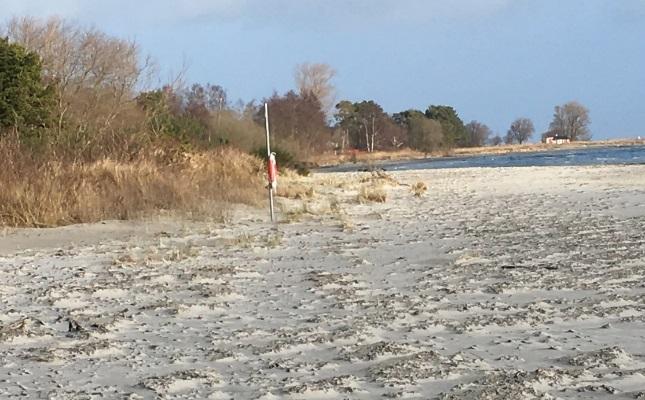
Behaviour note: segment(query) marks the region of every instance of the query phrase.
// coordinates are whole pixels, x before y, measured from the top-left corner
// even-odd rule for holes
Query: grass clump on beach
[[[309,186],[302,184],[298,182],[281,182],[277,188],[276,195],[279,197],[302,200],[306,199],[310,199],[315,196],[315,192],[313,186]]]
[[[414,196],[417,197],[421,197],[428,189],[427,185],[423,182],[419,181],[420,182],[417,182],[411,186],[411,190]]]
[[[390,175],[382,171],[373,171],[368,175],[364,176],[359,179],[359,183],[379,183],[386,184],[397,185],[400,183]]]
[[[383,186],[376,184],[378,185],[370,185],[361,187],[358,194],[358,202],[362,204],[370,202],[384,203],[387,198],[387,194]]]

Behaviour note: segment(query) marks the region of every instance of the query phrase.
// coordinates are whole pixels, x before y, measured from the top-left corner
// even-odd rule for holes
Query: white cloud
[[[108,0],[0,0],[1,9],[5,15],[28,15],[40,17],[51,15],[57,15],[95,24],[99,26],[127,17],[128,21],[136,21],[137,25],[182,23],[188,21],[240,21],[259,25],[276,23],[302,25],[339,24],[346,25],[393,21],[430,21],[439,18],[468,18],[484,16],[496,12],[512,3],[521,0]]]
[[[83,2],[78,0],[57,0],[53,1],[41,0],[0,0],[0,7],[4,18],[15,16],[25,16],[44,17],[52,15],[58,15],[64,17],[75,17],[81,10]]]

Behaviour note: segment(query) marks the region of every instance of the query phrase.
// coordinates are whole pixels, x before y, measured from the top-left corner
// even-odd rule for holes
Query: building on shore
[[[551,132],[547,132],[543,137],[543,139],[544,143],[549,144],[561,144],[570,143],[571,141],[569,137],[565,135],[559,133]]]

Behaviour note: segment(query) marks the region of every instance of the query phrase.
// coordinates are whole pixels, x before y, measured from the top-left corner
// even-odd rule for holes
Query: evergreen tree
[[[449,145],[464,147],[468,145],[469,141],[469,135],[462,121],[455,110],[449,106],[435,106],[433,105],[428,108],[425,114],[427,118],[438,121],[442,127],[444,137]]]
[[[43,83],[41,72],[41,63],[39,58],[36,54],[29,52],[23,47],[17,44],[10,43],[7,39],[0,39],[0,132],[6,132],[8,128],[14,128],[24,133],[25,130],[31,131],[46,126],[49,121],[53,104],[53,90]]]

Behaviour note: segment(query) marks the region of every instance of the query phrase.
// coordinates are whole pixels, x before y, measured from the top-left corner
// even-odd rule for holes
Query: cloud
[[[55,0],[0,0],[0,5],[6,15],[28,15],[40,17],[51,15],[57,15],[99,25],[112,24],[124,18],[139,25],[156,24],[179,24],[191,21],[198,22],[239,22],[260,26],[265,25],[286,24],[298,26],[362,26],[366,24],[408,21],[419,22],[450,18],[469,18],[485,16],[496,12],[519,0],[182,0]]]
[[[73,17],[80,13],[83,6],[83,2],[78,0],[58,0],[54,1],[38,0],[33,1],[17,0],[0,0],[0,8],[5,17],[20,16],[46,17],[52,15],[57,15],[65,17]]]
[[[201,1],[189,3],[195,16],[223,19],[232,18],[260,24],[285,23],[305,24],[323,22],[330,24],[339,23],[367,24],[376,22],[395,21],[426,21],[441,18],[464,18],[479,17],[493,14],[515,2],[524,0],[239,0],[235,1]]]

